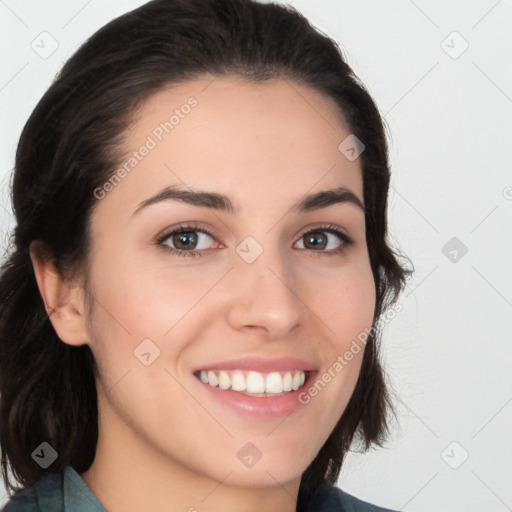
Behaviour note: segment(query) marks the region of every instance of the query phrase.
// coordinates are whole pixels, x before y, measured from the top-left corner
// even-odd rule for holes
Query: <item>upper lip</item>
[[[257,357],[248,357],[224,361],[218,361],[213,363],[209,363],[195,368],[193,372],[201,370],[206,370],[223,369],[230,370],[239,369],[264,373],[265,372],[295,370],[314,371],[318,368],[316,364],[294,357],[269,358]]]

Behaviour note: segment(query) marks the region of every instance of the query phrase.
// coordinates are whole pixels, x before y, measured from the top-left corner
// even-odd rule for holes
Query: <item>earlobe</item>
[[[30,247],[30,255],[37,283],[47,314],[59,338],[65,343],[76,346],[89,343],[89,337],[86,325],[84,295],[82,286],[77,282],[68,280],[59,274],[54,265],[50,256],[39,241],[33,241]]]

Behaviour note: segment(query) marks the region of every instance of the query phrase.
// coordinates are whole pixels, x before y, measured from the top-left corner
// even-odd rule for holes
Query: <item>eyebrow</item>
[[[165,188],[153,196],[139,203],[132,215],[135,215],[143,209],[154,204],[167,201],[179,201],[194,206],[212,209],[232,214],[237,214],[240,210],[238,203],[234,204],[227,195],[205,191],[193,191],[181,189],[175,186],[170,186]],[[292,213],[296,214],[313,211],[325,208],[335,204],[353,204],[360,208],[364,213],[366,209],[364,205],[357,195],[348,189],[341,187],[318,192],[307,196],[303,198],[289,209],[287,213]]]

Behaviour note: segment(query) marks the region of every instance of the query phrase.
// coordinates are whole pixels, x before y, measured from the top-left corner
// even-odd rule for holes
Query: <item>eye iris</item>
[[[197,238],[194,234],[190,234],[194,232],[183,232],[176,234],[173,238],[173,242],[177,249],[185,249],[190,248],[191,245],[195,245],[197,242]],[[186,242],[191,242],[191,244],[189,243]],[[179,246],[182,245],[184,246]]]
[[[318,247],[319,244],[318,239],[322,240],[323,238],[323,245],[321,241],[320,244],[321,246],[322,244],[322,248],[325,248],[326,241],[326,237],[320,232],[314,232],[316,233],[310,233],[307,237],[308,244],[310,241],[313,247]]]

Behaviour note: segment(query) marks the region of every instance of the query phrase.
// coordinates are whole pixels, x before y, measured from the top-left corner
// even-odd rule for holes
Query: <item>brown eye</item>
[[[188,232],[181,232],[177,234],[173,234],[168,238],[172,240],[172,242],[176,249],[182,250],[185,249],[194,249],[197,243],[199,238],[193,230]]]
[[[341,254],[346,249],[353,244],[353,240],[340,230],[333,226],[328,226],[326,227],[320,227],[309,231],[303,234],[300,240],[304,240],[303,248],[322,254],[331,255]],[[337,237],[338,242],[335,241]]]
[[[316,248],[323,250],[325,250],[328,243],[328,236],[324,233],[320,231],[314,231],[316,232],[311,232],[303,236],[306,241],[305,245],[307,249]]]
[[[189,226],[181,226],[165,234],[158,238],[157,245],[170,252],[179,256],[203,256],[200,254],[210,248],[211,242],[209,239],[213,240],[213,236],[205,230]]]

